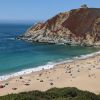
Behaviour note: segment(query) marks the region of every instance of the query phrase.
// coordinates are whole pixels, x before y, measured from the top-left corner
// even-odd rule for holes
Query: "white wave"
[[[52,63],[49,63],[51,64],[48,64],[41,66],[35,68],[25,69],[21,71],[9,74],[8,75],[0,76],[0,81],[6,80],[10,78],[11,78],[18,76],[22,75],[26,74],[24,75],[34,72],[39,71],[43,69],[47,69],[54,68],[52,67],[56,64]]]
[[[98,55],[100,55],[100,51],[99,51],[97,52],[96,52],[84,55],[77,56],[69,59],[68,58],[65,60],[61,59],[64,61],[60,61],[56,63],[56,65],[59,64],[68,63],[72,62],[76,60],[79,60],[88,58]]]
[[[91,54],[81,55],[81,57],[79,58],[84,59],[95,56],[100,54],[100,51],[92,53]]]
[[[15,40],[15,38],[7,38],[5,39],[11,40]]]
[[[95,56],[96,55],[100,55],[100,51],[99,51],[97,52],[96,52],[89,54],[78,56],[74,57],[70,59],[66,58],[68,59],[64,60],[63,59],[58,62],[49,62],[45,65],[36,67],[36,68],[25,69],[21,71],[14,73],[2,76],[0,76],[0,81],[6,80],[10,78],[16,77],[17,76],[24,75],[34,72],[39,71],[43,69],[48,69],[52,68],[56,65],[66,63],[73,62],[74,60],[83,59],[89,58]]]

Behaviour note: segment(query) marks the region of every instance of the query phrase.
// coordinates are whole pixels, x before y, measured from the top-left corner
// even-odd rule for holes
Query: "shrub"
[[[67,87],[69,88],[53,88],[48,90],[44,92],[38,91],[25,92],[17,94],[12,94],[0,97],[0,100],[100,100],[100,96],[93,93],[87,91],[83,91],[76,89],[78,88],[71,87],[73,88]]]

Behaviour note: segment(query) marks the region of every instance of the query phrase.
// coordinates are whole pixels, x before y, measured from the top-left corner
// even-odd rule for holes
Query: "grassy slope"
[[[100,96],[98,95],[96,95],[90,92],[86,91],[82,91],[75,88],[65,88],[57,89],[59,88],[55,88],[51,89],[45,92],[35,91],[29,92],[25,92],[17,94],[11,94],[6,96],[0,97],[0,100],[100,100]]]

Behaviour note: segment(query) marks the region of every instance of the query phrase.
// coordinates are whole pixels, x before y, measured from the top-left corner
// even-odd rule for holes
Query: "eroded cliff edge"
[[[38,42],[55,43],[61,43],[73,45],[77,45],[94,46],[100,46],[100,8],[87,8],[87,7],[85,8],[73,9],[73,10],[66,12],[60,13],[52,18],[43,23],[38,23],[35,25],[34,25],[29,29],[28,29],[26,33],[25,33],[21,36],[18,38],[33,42]]]

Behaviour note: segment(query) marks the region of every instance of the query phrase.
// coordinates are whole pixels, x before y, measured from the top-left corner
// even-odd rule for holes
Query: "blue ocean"
[[[5,75],[6,75],[17,72],[27,69],[34,68],[38,68],[36,67],[42,66],[53,63],[63,61],[68,59],[72,59],[74,57],[80,57],[78,56],[89,54],[95,52],[99,50],[99,48],[87,47],[75,46],[59,45],[55,44],[39,43],[30,43],[20,40],[15,39],[16,37],[17,36],[22,34],[32,25],[28,24],[0,24],[0,76]]]

